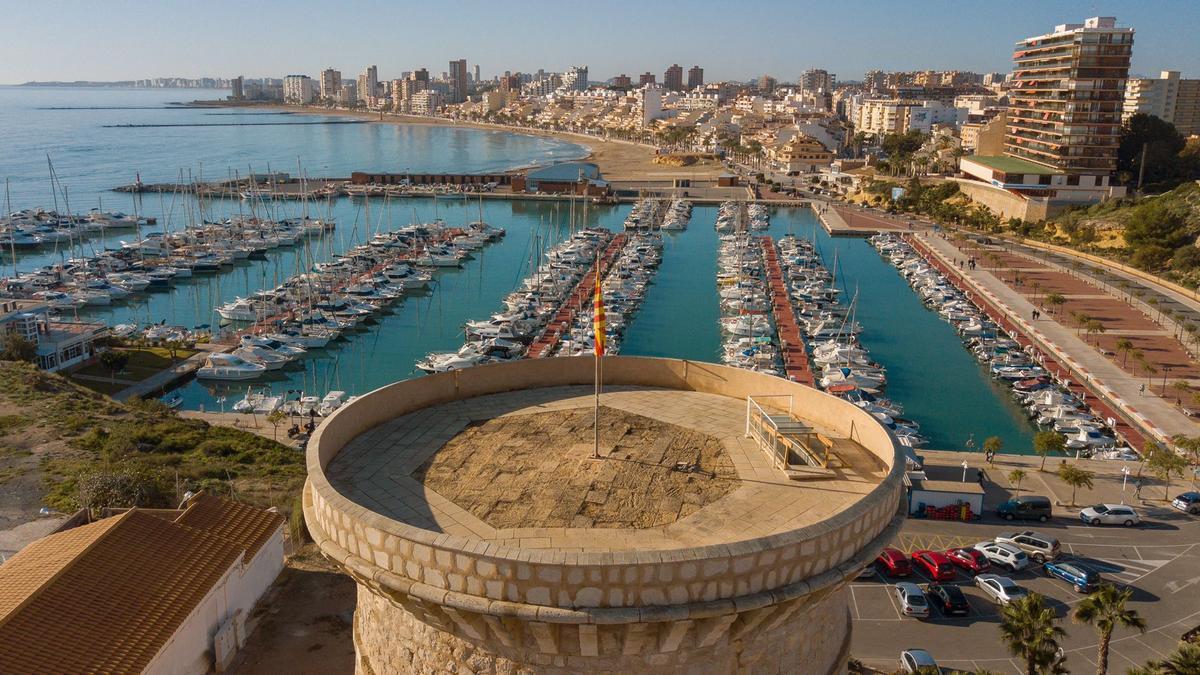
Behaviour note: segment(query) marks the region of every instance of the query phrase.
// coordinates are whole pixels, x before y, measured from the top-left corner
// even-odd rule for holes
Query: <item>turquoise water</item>
[[[161,106],[164,102],[215,96],[212,92],[0,88],[0,179],[11,178],[13,207],[53,206],[44,157],[48,152],[77,212],[103,202],[105,208],[134,212],[134,197],[106,191],[112,186],[132,181],[135,170],[148,182],[174,180],[182,170],[220,178],[235,169],[295,171],[297,156],[310,175],[345,174],[355,169],[481,172],[580,156],[582,147],[546,138],[431,126],[361,125],[104,129],[102,124],[254,121],[295,117],[192,110],[38,110],[54,106]],[[278,373],[266,383],[275,391],[300,390],[320,395],[333,388],[358,394],[415,374],[414,363],[428,352],[455,350],[461,343],[463,322],[499,311],[501,300],[526,273],[533,240],[548,244],[569,234],[572,217],[567,203],[411,199],[371,201],[369,221],[363,200],[340,199],[328,207],[339,224],[335,232],[302,248],[275,250],[266,261],[240,263],[232,272],[182,281],[174,292],[150,294],[132,303],[83,311],[80,316],[114,323],[159,321],[186,326],[215,323],[214,306],[261,288],[273,286],[294,273],[366,239],[375,231],[440,217],[453,224],[482,218],[509,233],[459,270],[439,272],[437,289],[426,298],[410,298],[367,330],[326,350],[315,350],[300,370]],[[832,265],[835,252],[849,292],[860,291],[858,319],[864,325],[863,342],[888,369],[890,397],[904,405],[908,416],[920,422],[934,449],[960,448],[969,437],[1001,436],[1007,451],[1029,451],[1031,431],[1020,410],[963,348],[952,328],[926,309],[894,269],[863,240],[828,238],[807,209],[776,209],[768,235],[815,236],[827,264]],[[696,206],[688,231],[666,233],[662,265],[641,309],[627,331],[621,353],[716,361],[721,347],[717,323],[715,206]],[[241,394],[246,384],[217,385],[193,381],[181,387],[185,408],[227,409]],[[186,224],[190,200],[154,194],[139,200],[136,211],[159,218],[157,229],[175,229]],[[619,228],[630,206],[592,207],[574,215],[575,224]],[[58,261],[54,251],[18,257],[19,270]],[[237,212],[244,203],[232,199],[211,204],[214,217]],[[136,235],[128,231],[88,245],[112,247]],[[284,203],[275,217],[299,214],[299,203]],[[0,266],[7,274],[11,261],[5,256]],[[311,209],[325,215],[325,203]]]

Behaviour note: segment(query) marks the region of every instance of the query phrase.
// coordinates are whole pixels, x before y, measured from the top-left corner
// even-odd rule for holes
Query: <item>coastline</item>
[[[653,161],[656,156],[655,149],[651,146],[629,141],[599,138],[574,132],[528,128],[491,123],[392,113],[375,113],[310,106],[222,102],[222,107],[260,108],[314,115],[339,115],[378,123],[453,127],[552,138],[581,146],[586,152],[580,157],[552,162],[542,162],[513,167],[513,171],[537,168],[562,161],[584,161],[596,163],[603,179],[610,181],[641,182],[660,182],[678,179],[711,180],[725,170],[719,162],[708,160],[687,167],[679,167],[657,164]],[[189,105],[212,105],[212,102],[196,101]]]

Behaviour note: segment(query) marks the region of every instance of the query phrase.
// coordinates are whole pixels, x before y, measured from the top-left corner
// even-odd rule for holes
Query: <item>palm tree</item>
[[[1172,474],[1178,474],[1181,478],[1189,463],[1185,457],[1158,443],[1151,442],[1144,449],[1147,457],[1146,464],[1153,474],[1164,482],[1164,499],[1169,499],[1170,479]]]
[[[986,438],[983,444],[983,450],[989,457],[993,455],[998,454],[1003,447],[1003,442],[1001,438],[997,436],[991,436]]]
[[[1059,477],[1064,483],[1072,488],[1071,502],[1071,506],[1075,506],[1075,497],[1077,488],[1086,486],[1089,490],[1094,488],[1093,482],[1094,472],[1086,470],[1074,465],[1068,464],[1064,460],[1060,465],[1057,473]]]
[[[1051,292],[1046,295],[1045,302],[1055,310],[1061,312],[1060,307],[1064,304],[1066,300],[1064,296],[1057,292]]]
[[[1056,624],[1058,620],[1054,610],[1047,606],[1044,597],[1039,594],[1032,593],[1003,607],[1001,614],[1000,633],[1003,640],[1013,655],[1024,660],[1026,664],[1026,675],[1038,675],[1040,666],[1047,664],[1047,656],[1054,657],[1058,647],[1058,640],[1065,636],[1065,631]]]
[[[1164,659],[1150,661],[1143,667],[1135,668],[1129,671],[1131,675],[1191,675],[1200,672],[1200,644],[1180,642],[1176,649]]]
[[[1134,345],[1128,338],[1121,338],[1116,342],[1115,347],[1116,351],[1122,355],[1122,367],[1125,367],[1130,352],[1134,350]]]
[[[1109,648],[1113,631],[1117,626],[1136,629],[1143,634],[1146,629],[1146,622],[1134,609],[1128,609],[1126,605],[1133,593],[1132,588],[1127,587],[1120,589],[1111,584],[1103,584],[1097,591],[1081,601],[1072,614],[1073,620],[1079,624],[1094,625],[1099,635],[1097,663],[1097,675],[1106,675],[1107,671]]]

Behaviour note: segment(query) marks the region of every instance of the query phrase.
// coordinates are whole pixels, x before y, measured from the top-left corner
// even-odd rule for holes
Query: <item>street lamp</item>
[[[1128,475],[1130,474],[1130,469],[1129,471],[1128,464],[1122,467],[1121,472],[1123,476],[1122,483],[1122,495],[1121,504],[1125,504],[1124,497]]]
[[[968,467],[968,461],[964,460],[961,465],[963,470],[962,477],[962,482],[965,482],[966,478],[966,474]]]

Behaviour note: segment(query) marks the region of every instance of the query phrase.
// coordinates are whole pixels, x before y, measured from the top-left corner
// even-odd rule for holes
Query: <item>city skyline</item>
[[[313,75],[330,66],[355,74],[368,64],[378,64],[381,78],[397,77],[403,71],[426,66],[438,74],[449,60],[465,58],[472,69],[479,64],[485,80],[507,71],[565,70],[572,64],[588,65],[592,81],[603,81],[623,73],[632,77],[647,70],[661,77],[670,64],[703,67],[706,81],[751,80],[765,74],[790,82],[808,67],[824,68],[845,80],[859,79],[868,70],[958,69],[979,72],[1008,72],[1015,42],[1084,16],[1108,15],[1138,32],[1131,74],[1152,74],[1164,69],[1180,70],[1186,78],[1200,75],[1200,55],[1176,27],[1200,22],[1200,5],[1169,1],[1142,7],[1117,3],[1049,2],[1015,12],[1001,5],[948,14],[942,6],[920,6],[892,15],[893,6],[883,2],[855,2],[833,8],[766,2],[751,7],[734,23],[721,18],[720,6],[705,2],[644,7],[625,2],[610,3],[602,14],[590,16],[586,32],[569,16],[540,13],[535,40],[529,39],[532,23],[477,2],[464,2],[452,31],[418,29],[395,41],[394,31],[447,20],[435,9],[419,7],[391,8],[353,2],[339,5],[338,17],[371,11],[376,19],[366,23],[313,20],[327,8],[302,0],[286,4],[270,1],[251,5],[217,2],[187,11],[130,1],[122,6],[128,11],[99,12],[87,3],[69,2],[52,10],[31,4],[9,9],[11,36],[0,49],[0,84],[19,84],[27,81],[122,80],[161,77],[279,77],[296,72]],[[136,46],[121,50],[97,50],[96,34],[132,39]],[[198,35],[196,25],[219,26],[217,33]]]

